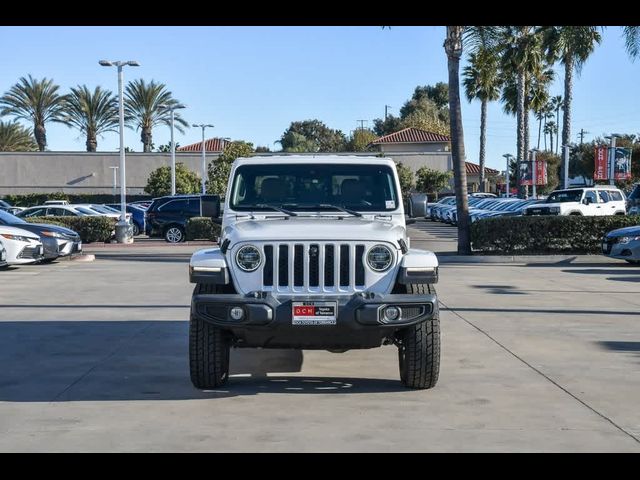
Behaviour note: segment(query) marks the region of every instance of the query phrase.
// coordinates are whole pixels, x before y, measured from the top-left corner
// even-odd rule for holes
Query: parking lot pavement
[[[334,354],[325,351],[241,350],[232,352],[232,381],[222,390],[200,392],[190,385],[187,360],[188,304],[192,287],[187,281],[187,260],[195,246],[159,246],[157,250],[135,249],[97,253],[95,263],[61,262],[53,265],[0,272],[0,439],[0,451],[594,451],[640,451],[640,327],[640,269],[607,262],[591,265],[442,265],[438,290],[442,306],[442,364],[439,385],[428,391],[407,391],[399,385],[395,347]]]

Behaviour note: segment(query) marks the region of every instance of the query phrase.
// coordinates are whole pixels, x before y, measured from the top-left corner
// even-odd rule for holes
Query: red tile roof
[[[222,152],[225,146],[229,143],[229,141],[221,138],[213,138],[205,140],[205,152]],[[177,151],[186,152],[202,152],[202,142],[198,142],[196,143],[180,147],[178,147]]]
[[[469,162],[465,162],[466,169],[466,173],[469,174],[475,175],[479,175],[480,171],[480,166],[477,164]],[[500,171],[485,166],[485,174],[493,175],[497,175]]]
[[[372,142],[371,145],[384,144],[409,143],[435,143],[450,142],[450,137],[446,135],[443,135],[427,131],[412,127],[408,127],[399,131],[380,137]]]

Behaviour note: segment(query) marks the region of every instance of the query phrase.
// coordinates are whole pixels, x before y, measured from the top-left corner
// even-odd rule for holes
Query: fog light
[[[233,307],[230,311],[230,315],[232,319],[237,321],[242,319],[244,315],[244,312],[242,308],[238,307]]]
[[[385,320],[390,321],[394,321],[398,319],[400,315],[400,309],[394,306],[389,306],[391,307],[387,307],[384,311],[384,316]]]

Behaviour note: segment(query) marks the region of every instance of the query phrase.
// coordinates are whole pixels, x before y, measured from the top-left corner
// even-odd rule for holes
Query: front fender
[[[189,275],[191,283],[195,283],[216,284],[225,285],[230,283],[228,266],[224,255],[219,248],[210,248],[196,251],[191,258],[189,266]]]
[[[404,255],[401,261],[397,279],[398,283],[404,284],[423,283],[434,284],[438,282],[438,268],[439,264],[436,256],[433,252],[417,249],[409,249],[406,255]]]

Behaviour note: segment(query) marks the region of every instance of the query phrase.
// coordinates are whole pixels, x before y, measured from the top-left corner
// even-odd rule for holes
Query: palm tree
[[[554,72],[552,68],[544,68],[533,74],[529,87],[528,104],[534,113],[537,121],[538,119],[539,125],[537,146],[536,148],[540,149],[540,144],[542,129],[542,124],[545,115],[545,111],[549,98],[549,86],[554,78]]]
[[[23,77],[0,98],[0,115],[12,115],[16,118],[33,122],[34,128],[34,135],[40,151],[44,151],[47,144],[45,123],[49,121],[64,123],[62,116],[65,98],[57,93],[59,86],[53,83],[52,79],[45,78],[38,80],[29,75],[28,78]]]
[[[571,108],[573,88],[573,74],[574,68],[579,75],[583,65],[595,48],[602,41],[598,26],[550,26],[543,27],[545,48],[550,59],[559,59],[565,68],[564,91],[562,139],[563,146],[569,144],[571,139]]]
[[[556,130],[556,155],[557,151],[559,142],[558,133],[558,127],[560,123],[559,113],[561,108],[563,108],[563,100],[562,96],[558,95],[554,96],[550,99],[550,106],[552,110],[556,112],[556,121],[555,123],[556,127],[555,132]],[[551,151],[553,152],[553,147],[551,147]]]
[[[625,38],[625,45],[628,53],[630,57],[634,60],[640,55],[640,26],[623,26],[623,35]]]
[[[16,122],[6,122],[0,121],[0,151],[8,152],[29,151],[34,151],[38,149],[38,147],[30,131],[26,128]]]
[[[67,96],[63,119],[71,126],[77,127],[86,137],[86,152],[96,152],[98,135],[111,131],[117,131],[118,121],[118,102],[116,97],[109,91],[97,86],[92,93],[86,85],[71,88],[71,93]]]
[[[174,99],[171,92],[167,90],[166,85],[161,83],[157,83],[153,80],[147,83],[142,79],[130,81],[125,90],[125,117],[127,122],[141,131],[141,140],[144,152],[152,152],[152,129],[159,124],[170,124],[170,118],[169,109],[160,109],[160,105],[170,106],[179,104],[178,100]],[[176,110],[174,116],[175,127],[179,132],[184,133],[184,127],[189,125]]]
[[[549,135],[550,139],[550,152],[553,152],[554,141],[553,140],[554,135],[558,136],[557,135],[558,131],[557,123],[553,121],[548,121],[550,122],[547,122],[544,129],[544,133]]]
[[[489,49],[481,48],[476,52],[470,54],[468,59],[469,65],[464,68],[463,72],[465,92],[468,100],[480,99],[481,103],[480,138],[480,151],[479,156],[480,174],[479,178],[481,191],[485,191],[485,161],[487,108],[488,102],[498,100],[500,96],[501,79],[499,75],[499,70],[498,66],[499,60],[495,52]]]

